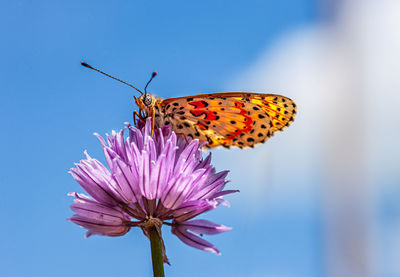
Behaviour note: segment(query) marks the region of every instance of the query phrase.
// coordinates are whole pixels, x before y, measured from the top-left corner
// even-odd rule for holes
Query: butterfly
[[[132,87],[141,93],[141,97],[135,97],[135,101],[140,111],[134,111],[134,116],[144,120],[148,117],[152,117],[152,129],[168,125],[177,134],[207,142],[206,147],[211,148],[222,146],[226,148],[235,147],[243,148],[252,147],[259,143],[263,143],[277,132],[286,129],[294,120],[297,110],[295,102],[289,98],[281,95],[249,92],[233,92],[211,93],[164,99],[148,94],[146,88],[157,73],[153,73],[151,79],[147,82],[144,93],[133,86],[86,64],[81,64],[86,66]]]

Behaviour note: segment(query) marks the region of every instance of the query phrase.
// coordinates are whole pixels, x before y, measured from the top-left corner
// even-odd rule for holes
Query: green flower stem
[[[151,247],[152,259],[153,271],[154,277],[164,277],[163,256],[162,242],[160,237],[155,227],[151,227],[149,230]]]

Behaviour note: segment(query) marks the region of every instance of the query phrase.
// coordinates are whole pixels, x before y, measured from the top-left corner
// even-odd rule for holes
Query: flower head
[[[96,234],[110,236],[122,236],[135,226],[141,227],[144,233],[148,236],[148,229],[155,227],[161,235],[161,225],[168,225],[172,227],[172,233],[185,243],[199,249],[219,254],[219,250],[215,246],[195,234],[201,234],[213,235],[229,230],[231,228],[201,219],[191,220],[196,216],[216,208],[221,204],[227,205],[226,201],[222,199],[223,195],[235,192],[237,190],[223,190],[226,183],[227,171],[217,172],[211,164],[211,153],[203,160],[201,147],[204,145],[197,140],[187,141],[184,137],[178,136],[167,127],[155,130],[152,137],[150,119],[145,124],[137,128],[129,125],[118,133],[114,132],[105,139],[97,134],[105,154],[108,169],[99,161],[91,157],[85,152],[86,159],[79,162],[70,171],[74,178],[92,198],[76,193],[71,193],[75,198],[71,208],[75,213],[69,220],[89,230],[85,236]],[[129,129],[129,135],[125,139],[124,134],[125,129]]]

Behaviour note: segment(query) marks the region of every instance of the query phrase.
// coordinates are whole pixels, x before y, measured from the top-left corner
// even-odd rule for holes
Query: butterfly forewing
[[[231,147],[229,146],[248,147],[252,147],[256,144],[264,142],[276,132],[285,129],[294,119],[296,112],[296,104],[290,99],[283,96],[273,94],[230,92],[232,93],[215,93],[166,99],[159,102],[156,112],[156,119],[157,125],[161,125],[170,124],[173,130],[177,133],[197,139],[208,142],[207,147],[211,148],[218,146]]]

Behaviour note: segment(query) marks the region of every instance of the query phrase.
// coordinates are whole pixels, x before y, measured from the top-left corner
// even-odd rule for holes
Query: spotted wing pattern
[[[256,144],[264,142],[276,132],[283,130],[293,121],[296,113],[296,104],[290,99],[283,96],[272,94],[231,92],[233,93],[215,93],[166,99],[159,102],[159,112],[155,117],[162,117],[163,124],[170,124],[173,130],[177,133],[208,142],[207,147],[212,148],[218,146],[223,146],[229,148],[230,146],[247,147],[252,147]]]

